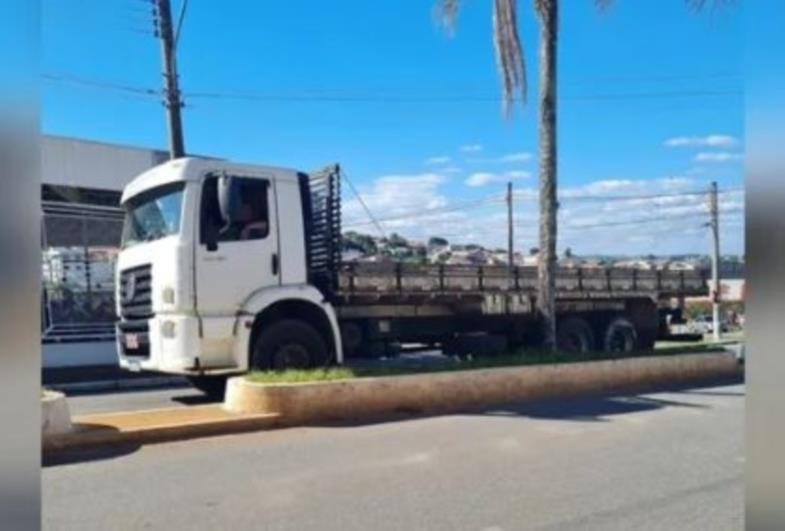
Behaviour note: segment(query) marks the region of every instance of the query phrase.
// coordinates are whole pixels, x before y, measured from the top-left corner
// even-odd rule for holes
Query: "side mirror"
[[[240,221],[240,189],[239,182],[231,176],[223,175],[218,178],[217,189],[218,199],[221,216],[225,224],[229,225]]]

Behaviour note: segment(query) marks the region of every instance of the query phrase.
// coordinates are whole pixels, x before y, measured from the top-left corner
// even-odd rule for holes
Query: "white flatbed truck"
[[[196,386],[207,391],[219,390],[228,376],[256,369],[301,368],[343,363],[348,357],[393,355],[400,344],[422,343],[452,354],[489,354],[510,347],[538,347],[541,323],[536,310],[536,267],[439,265],[399,263],[341,263],[340,170],[337,164],[315,173],[197,158],[171,160],[142,174],[126,186],[121,200],[126,216],[116,276],[117,344],[120,366],[127,369],[188,375]],[[582,351],[601,350],[626,351],[651,348],[667,328],[665,315],[680,311],[676,301],[709,293],[706,271],[651,271],[615,268],[560,268],[557,273],[557,341],[561,349]]]

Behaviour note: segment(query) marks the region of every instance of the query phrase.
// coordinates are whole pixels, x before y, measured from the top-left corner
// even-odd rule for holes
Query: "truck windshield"
[[[143,242],[153,241],[179,232],[180,227],[184,181],[165,185],[143,192],[129,199],[124,205],[126,213],[124,222],[122,244],[124,248]]]

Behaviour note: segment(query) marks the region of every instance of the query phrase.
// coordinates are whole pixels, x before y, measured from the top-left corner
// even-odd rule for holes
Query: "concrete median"
[[[227,388],[224,406],[229,412],[246,414],[277,413],[280,425],[292,425],[325,420],[354,420],[401,411],[428,413],[448,412],[517,401],[581,395],[637,391],[659,386],[696,384],[727,378],[741,377],[743,369],[731,353],[656,356],[548,365],[473,370],[398,376],[361,378],[322,382],[271,384],[253,383],[242,377],[231,379]]]

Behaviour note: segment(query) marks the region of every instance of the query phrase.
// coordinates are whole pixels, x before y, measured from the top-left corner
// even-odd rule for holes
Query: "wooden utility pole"
[[[513,232],[513,188],[512,183],[510,180],[507,185],[507,196],[506,196],[508,215],[508,260],[509,272],[511,283],[514,273],[514,255]]]
[[[156,34],[161,39],[162,60],[164,68],[164,104],[167,109],[168,123],[170,142],[170,155],[172,159],[181,157],[185,155],[181,115],[181,110],[183,106],[179,89],[176,65],[176,50],[174,42],[174,35],[172,21],[170,0],[153,0],[157,16],[156,25]]]
[[[720,264],[719,223],[718,192],[716,181],[711,183],[709,197],[709,201],[711,220],[709,224],[712,232],[713,243],[712,256],[712,287],[711,291],[713,324],[712,328],[714,341],[719,341],[721,332],[720,327],[720,311],[721,291],[719,270]]]

